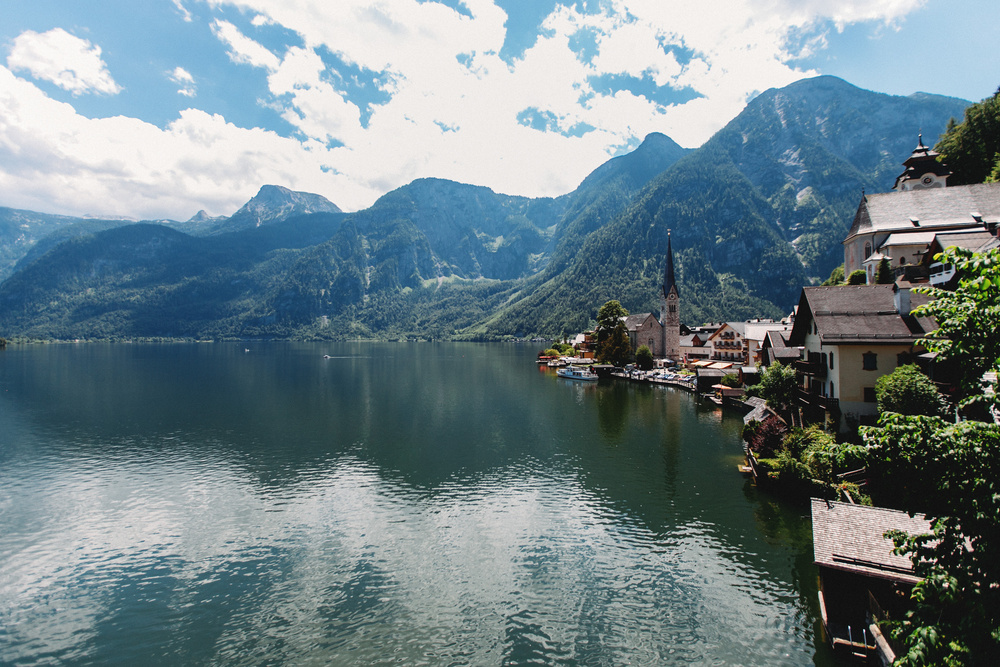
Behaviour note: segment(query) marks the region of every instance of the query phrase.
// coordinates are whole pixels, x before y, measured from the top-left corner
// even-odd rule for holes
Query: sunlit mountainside
[[[702,147],[690,152],[662,134],[651,134],[634,152],[607,161],[570,193],[554,199],[500,195],[487,188],[436,179],[420,179],[385,195],[368,209],[348,214],[322,197],[267,185],[232,217],[168,221],[89,220],[0,208],[0,335],[47,338],[222,337],[496,337],[559,333],[585,328],[603,302],[616,297],[630,311],[653,310],[670,228],[682,299],[681,320],[689,323],[787,314],[804,284],[823,278],[842,261],[841,244],[862,193],[888,191],[921,132],[933,142],[953,116],[960,119],[968,101],[932,95],[891,96],[862,90],[834,77],[818,77],[762,93]]]

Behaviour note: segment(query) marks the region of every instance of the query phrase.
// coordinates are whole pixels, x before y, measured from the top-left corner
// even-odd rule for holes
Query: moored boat
[[[598,375],[592,371],[592,369],[588,367],[566,366],[567,367],[558,368],[556,372],[559,377],[590,382],[596,382],[598,379]]]

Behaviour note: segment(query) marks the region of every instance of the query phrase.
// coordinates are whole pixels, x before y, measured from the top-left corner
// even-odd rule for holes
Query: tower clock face
[[[928,185],[932,183],[934,179],[930,176],[924,176],[922,180],[922,184]]]

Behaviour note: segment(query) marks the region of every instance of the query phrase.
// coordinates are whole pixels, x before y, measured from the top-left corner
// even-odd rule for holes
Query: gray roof
[[[812,322],[816,323],[821,342],[825,344],[903,344],[912,343],[937,328],[933,320],[925,317],[901,316],[894,306],[894,285],[841,285],[837,286],[804,287],[800,299],[799,314],[789,338],[789,346],[802,345]],[[915,308],[928,301],[928,297],[911,292],[910,297],[911,308]]]
[[[662,292],[664,296],[668,295],[673,288],[679,295],[679,290],[676,285],[675,274],[673,260],[670,234],[668,229],[667,242],[667,253],[663,284],[662,285]]]
[[[766,339],[772,348],[787,348],[787,342],[786,337],[790,334],[790,330],[785,331],[783,330],[771,330],[767,332]]]
[[[681,336],[679,339],[679,345],[683,347],[691,347],[695,346],[694,340],[696,336],[703,346],[706,336],[703,334],[692,334],[687,336]]]
[[[775,414],[766,404],[765,400],[759,397],[746,397],[743,402],[751,407],[751,411],[744,415],[744,423],[747,424],[752,421],[756,421],[760,422],[767,418],[768,415]]]
[[[625,327],[629,331],[634,331],[650,317],[655,317],[652,313],[647,312],[643,313],[631,314],[624,318]]]
[[[814,549],[814,562],[818,565],[863,575],[911,583],[917,582],[920,578],[913,574],[912,565],[908,556],[893,555],[893,542],[883,536],[887,530],[897,529],[913,535],[931,533],[930,522],[921,514],[910,516],[905,512],[890,509],[865,506],[813,498],[811,503]]]
[[[995,245],[997,239],[988,232],[984,230],[977,230],[952,233],[944,233],[935,235],[935,239],[942,248],[946,248],[954,246],[975,252]]]
[[[862,197],[851,228],[844,242],[859,234],[877,232],[916,231],[937,230],[945,228],[977,227],[981,229],[984,222],[1000,222],[1000,183],[979,184],[873,194]],[[974,215],[979,216],[980,220],[975,220]]]

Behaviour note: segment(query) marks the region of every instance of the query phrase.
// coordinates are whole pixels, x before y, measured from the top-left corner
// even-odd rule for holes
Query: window
[[[872,352],[868,352],[863,354],[863,369],[872,371],[877,370],[877,354]]]
[[[906,365],[911,363],[912,356],[906,352],[901,353],[897,354],[897,367]]]
[[[671,304],[669,305],[668,306],[668,312],[672,313],[676,312],[677,307],[675,304]]]
[[[836,397],[835,390],[835,386],[833,381],[831,381],[829,387],[829,397],[834,398]]]
[[[864,248],[864,256],[866,259],[871,256],[872,252],[872,248],[871,244],[872,243],[866,242]]]
[[[830,351],[829,356],[829,369],[832,370],[834,369],[834,353]]]
[[[864,395],[864,402],[872,403],[876,403],[876,395],[874,387],[866,387],[863,389]]]

